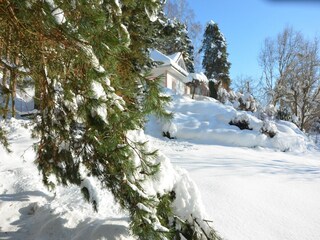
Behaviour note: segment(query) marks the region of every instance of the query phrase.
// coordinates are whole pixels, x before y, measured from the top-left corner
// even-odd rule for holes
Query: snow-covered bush
[[[267,120],[273,120],[276,116],[277,111],[274,105],[270,104],[265,107],[259,106],[255,115],[258,118],[264,121]]]
[[[285,121],[274,120],[267,117],[262,120],[258,117],[259,112],[254,113],[242,111],[238,111],[232,106],[222,104],[211,98],[207,97],[198,100],[194,100],[187,96],[174,95],[172,92],[172,101],[167,110],[174,113],[174,117],[171,121],[176,127],[175,137],[181,141],[188,141],[221,145],[248,147],[264,147],[283,151],[285,150],[302,152],[314,147],[314,143],[310,141],[304,133],[293,123]],[[161,139],[163,129],[163,122],[157,121],[153,115],[148,123],[146,129],[147,134]],[[276,125],[276,136],[272,138],[262,133],[261,129],[264,121],[269,121]],[[239,129],[241,128],[253,129],[249,131]],[[265,131],[270,131],[271,128],[264,127]],[[238,124],[240,127],[234,127]],[[242,126],[243,123],[247,126]]]
[[[252,130],[252,128],[250,126],[249,119],[247,114],[242,114],[237,116],[229,122],[229,125],[233,125],[238,127],[242,130],[248,129],[246,130]]]
[[[269,121],[264,121],[260,131],[264,134],[270,137],[271,138],[273,138],[277,133],[277,128],[275,124]]]
[[[281,108],[283,109],[278,109],[276,113],[276,118],[280,120],[291,121],[292,121],[292,116],[289,109],[287,108]]]
[[[239,110],[255,112],[257,109],[257,105],[256,101],[253,96],[249,93],[245,93],[243,94],[239,92],[229,91],[228,91],[220,86],[219,86],[217,94],[217,100],[224,104],[231,104],[235,109]]]
[[[237,93],[238,98],[236,99],[239,103],[239,107],[236,109],[242,110],[254,112],[257,110],[256,102],[253,96],[249,93],[241,94],[243,93]]]
[[[174,139],[176,138],[177,128],[175,124],[171,122],[168,122],[168,121],[164,123],[162,127],[162,134],[163,136],[168,138],[170,139]]]
[[[274,117],[277,111],[274,105],[272,104],[270,104],[265,107],[265,112],[267,116],[267,117],[272,118]]]
[[[229,101],[229,94],[227,90],[222,87],[221,88],[221,84],[218,89],[217,96],[218,94],[218,99],[220,102],[225,104],[226,103]]]

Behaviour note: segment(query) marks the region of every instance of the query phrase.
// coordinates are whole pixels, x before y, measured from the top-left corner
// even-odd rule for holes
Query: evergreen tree
[[[186,25],[180,22],[176,19],[169,19],[163,14],[158,22],[158,26],[159,30],[154,47],[158,50],[162,52],[167,55],[173,54],[177,52],[182,52],[182,55],[186,64],[187,70],[190,72],[194,72],[194,47],[191,40],[188,35],[188,31]]]
[[[192,61],[196,69],[201,69],[200,53],[199,55],[198,51],[200,48],[201,42],[201,38],[202,26],[200,22],[196,21],[195,14],[193,10],[189,5],[189,0],[167,0],[165,4],[164,9],[165,14],[168,19],[174,19],[185,25],[188,32],[188,36],[191,40],[191,44],[194,49],[188,54],[192,55]],[[195,71],[190,71],[193,72]]]
[[[219,81],[210,80],[208,84],[209,90],[209,96],[213,98],[218,99],[218,93],[219,87],[221,84],[221,82]]]
[[[35,146],[37,155],[36,163],[42,175],[44,184],[49,188],[54,188],[56,183],[51,181],[51,175],[55,176],[59,185],[75,184],[79,186],[85,198],[92,203],[96,211],[99,206],[89,187],[82,184],[89,175],[100,180],[101,184],[112,192],[121,207],[128,210],[130,215],[132,232],[141,239],[181,239],[180,234],[197,239],[204,238],[196,219],[192,222],[183,221],[176,223],[172,208],[172,203],[175,197],[173,193],[150,195],[146,193],[142,186],[144,181],[153,177],[158,171],[160,166],[155,162],[156,152],[149,152],[144,142],[130,140],[130,131],[142,129],[147,114],[154,112],[159,116],[170,117],[163,107],[169,99],[160,95],[158,82],[149,80],[142,73],[148,70],[148,48],[152,42],[152,36],[156,28],[154,24],[158,10],[162,5],[162,1],[123,1],[121,5],[112,0],[71,1],[55,0],[38,1],[18,0],[5,0],[0,2],[0,25],[6,29],[11,29],[10,39],[19,41],[10,41],[10,48],[14,49],[38,92],[36,96],[39,104],[39,114],[35,119],[34,135],[40,139]],[[213,230],[205,234],[207,239],[219,239]],[[6,146],[4,131],[0,128],[0,141]],[[5,41],[4,31],[0,30],[1,46]],[[1,68],[7,68],[6,64],[2,63]]]
[[[218,25],[211,20],[207,25],[205,31],[201,49],[200,50],[203,54],[203,58],[202,65],[205,71],[205,75],[206,75],[208,79],[215,79],[222,82],[222,86],[226,89],[229,90],[231,82],[229,75],[230,63],[227,58],[228,58],[227,48],[226,41],[223,35],[220,31]]]

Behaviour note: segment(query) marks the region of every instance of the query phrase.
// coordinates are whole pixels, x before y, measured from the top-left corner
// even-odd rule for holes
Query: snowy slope
[[[314,240],[320,239],[320,220],[319,216],[320,202],[320,153],[306,135],[299,130],[295,125],[284,121],[272,121],[277,131],[275,138],[270,138],[260,132],[263,122],[250,113],[240,112],[231,107],[223,105],[213,99],[205,98],[195,101],[186,96],[173,96],[173,103],[169,108],[175,115],[171,125],[151,118],[146,128],[146,132],[149,136],[149,140],[171,159],[173,163],[186,169],[199,187],[205,206],[208,219],[213,221],[216,229],[224,238],[232,240],[272,240],[276,239],[297,240],[303,239]],[[230,120],[238,116],[248,119],[253,130],[241,130],[237,127],[229,125]],[[161,136],[162,131],[167,131],[177,139],[170,140]]]
[[[309,140],[294,124],[284,121],[261,121],[250,112],[240,111],[235,110],[232,106],[227,106],[211,98],[203,97],[199,100],[193,100],[188,96],[172,95],[173,101],[168,110],[174,113],[174,118],[171,123],[164,123],[152,124],[156,120],[152,118],[147,127],[147,131],[152,135],[157,137],[161,136],[162,132],[169,132],[171,137],[175,137],[178,139],[191,141],[199,143],[206,143],[232,146],[255,147],[265,147],[285,151],[304,151],[314,146]],[[241,130],[236,126],[228,124],[235,119],[244,119],[249,122],[249,126],[253,130]],[[271,138],[260,131],[265,124],[271,125],[276,133],[275,137]]]

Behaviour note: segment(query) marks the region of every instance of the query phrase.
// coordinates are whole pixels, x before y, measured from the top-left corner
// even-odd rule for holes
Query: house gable
[[[152,71],[153,76],[155,77],[159,76],[163,76],[164,78],[163,82],[165,87],[167,87],[182,94],[187,92],[185,91],[186,85],[185,85],[188,81],[188,77],[189,73],[186,68],[186,66],[181,53],[179,52],[168,56],[164,54],[157,50],[150,50],[150,57],[157,65]]]
[[[182,59],[184,58],[180,58],[178,62],[178,65],[183,69],[186,71],[187,71],[186,65],[184,60]]]
[[[206,76],[202,73],[189,73],[186,67],[186,65],[181,52],[176,53],[168,56],[164,54],[157,50],[150,50],[150,58],[157,64],[155,68],[152,69],[152,73],[153,77],[161,76],[163,80],[162,81],[163,86],[173,90],[173,91],[183,95],[185,93],[190,94],[191,87],[194,86],[194,93],[207,96],[209,92],[208,84],[208,80]],[[192,83],[195,81],[199,82],[199,86],[195,87]]]
[[[178,52],[169,56],[168,57],[176,64],[186,72],[188,72],[185,62],[183,58],[183,56],[181,52]]]

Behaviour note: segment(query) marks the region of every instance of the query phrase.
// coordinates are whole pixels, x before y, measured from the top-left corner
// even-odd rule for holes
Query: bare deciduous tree
[[[244,93],[249,93],[253,95],[257,95],[258,91],[259,93],[259,89],[258,85],[254,79],[250,76],[249,76],[239,75],[241,76],[237,76],[235,80],[232,83],[232,84],[235,90],[243,94]]]
[[[286,27],[282,33],[278,34],[277,38],[273,39],[269,38],[265,39],[264,45],[260,53],[259,58],[259,63],[262,68],[262,78],[264,82],[265,86],[265,91],[267,98],[268,102],[274,105],[278,103],[280,99],[282,88],[282,84],[295,63],[295,60],[301,44],[302,44],[302,35],[298,32],[294,32],[292,28]]]
[[[268,102],[276,106],[281,110],[285,109],[289,110],[293,120],[297,124],[300,129],[308,130],[316,119],[319,118],[319,105],[318,101],[320,93],[320,82],[319,84],[320,74],[319,43],[317,39],[310,41],[304,38],[300,32],[295,31],[291,28],[285,28],[283,32],[278,35],[276,39],[267,38],[261,51],[259,58],[259,62],[262,68],[262,78],[264,85],[264,92],[267,98]]]

